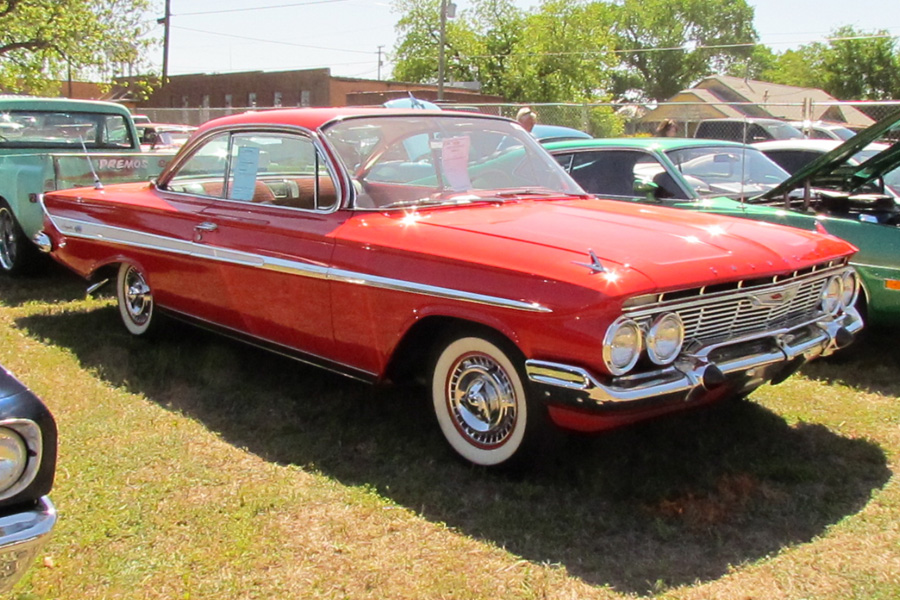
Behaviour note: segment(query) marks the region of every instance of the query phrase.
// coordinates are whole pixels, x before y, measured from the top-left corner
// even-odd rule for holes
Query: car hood
[[[896,111],[848,140],[831,151],[819,157],[798,171],[779,185],[752,201],[763,201],[783,198],[784,194],[809,183],[813,188],[850,192],[900,166],[900,141],[896,141],[884,150],[863,163],[856,165],[848,164],[851,158],[870,144],[883,138],[899,139],[900,135],[900,111]]]
[[[751,277],[760,277],[801,268],[825,260],[852,253],[854,248],[842,240],[802,230],[748,220],[669,208],[593,199],[562,201],[528,201],[478,209],[439,209],[421,212],[415,220],[419,235],[404,237],[406,250],[439,246],[479,261],[502,250],[504,263],[532,269],[542,276],[575,280],[591,276],[592,251],[606,270],[634,277],[634,286],[662,289],[672,289]],[[460,237],[460,232],[478,234],[480,238]],[[549,265],[540,255],[553,257]],[[649,281],[638,283],[638,273]]]

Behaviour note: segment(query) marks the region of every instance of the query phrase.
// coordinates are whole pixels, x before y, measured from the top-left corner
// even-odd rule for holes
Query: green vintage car
[[[871,324],[900,326],[900,209],[885,188],[883,179],[900,165],[900,112],[879,122],[791,176],[751,146],[725,141],[673,138],[632,138],[580,140],[547,144],[547,148],[586,191],[604,197],[649,203],[662,203],[676,207],[754,219],[831,233],[856,245],[859,249],[852,262],[861,275],[860,305]],[[849,159],[874,140],[895,140],[882,152],[861,164],[850,164]]]

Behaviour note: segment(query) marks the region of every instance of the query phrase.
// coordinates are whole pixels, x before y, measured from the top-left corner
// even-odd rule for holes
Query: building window
[[[224,103],[226,108],[232,108],[233,106],[233,95],[231,94],[225,94],[225,98]]]
[[[306,90],[302,90],[300,97],[300,106],[306,107],[310,107],[310,91]]]
[[[257,103],[257,93],[253,92],[252,92],[248,94],[248,106],[251,107],[256,107]]]
[[[274,92],[273,105],[276,107],[281,107],[282,105],[282,93],[278,91]]]

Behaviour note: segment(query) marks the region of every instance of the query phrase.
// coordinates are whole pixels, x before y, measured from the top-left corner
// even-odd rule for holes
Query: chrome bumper
[[[57,511],[47,496],[41,498],[33,509],[5,516],[0,518],[0,593],[8,591],[22,576],[31,565],[35,557],[47,540],[57,519]]]
[[[840,318],[807,323],[784,329],[725,341],[685,353],[671,366],[650,372],[611,378],[605,383],[581,367],[537,360],[526,360],[526,371],[530,380],[540,387],[547,402],[569,404],[588,409],[617,407],[628,408],[651,399],[692,400],[723,385],[729,385],[733,394],[745,394],[767,382],[779,383],[806,362],[820,356],[826,356],[849,343],[864,324],[856,309],[849,309]]]

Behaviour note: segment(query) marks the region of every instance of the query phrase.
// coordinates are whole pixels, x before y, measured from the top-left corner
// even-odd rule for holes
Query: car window
[[[793,174],[823,154],[821,152],[802,150],[772,150],[764,152],[766,155],[789,173]]]
[[[311,139],[297,134],[277,133],[241,133],[233,136],[231,148],[227,198],[235,200],[278,205],[309,210],[321,210],[333,208],[337,199],[335,184],[325,164]]]
[[[533,137],[512,122],[454,115],[391,116],[345,119],[328,126],[325,133],[351,177],[356,193],[356,208],[400,208],[412,206],[475,201],[487,197],[497,198],[497,192],[518,190],[581,194],[581,190],[547,154]]]
[[[167,182],[164,188],[171,191],[216,197],[223,197],[230,136],[226,133],[222,133],[211,138],[193,152],[191,156],[187,159]]]
[[[634,188],[636,178],[635,168],[639,160],[646,155],[638,151],[612,149],[587,152],[581,152],[575,155],[571,163],[570,174],[589,193],[606,196],[625,196],[632,197],[636,195]],[[652,173],[648,176],[652,179]]]
[[[324,210],[333,208],[338,200],[333,177],[311,139],[298,134],[264,132],[256,133],[219,134],[199,147],[169,180],[166,186],[169,190],[232,200],[312,210]]]
[[[672,150],[666,153],[686,183],[692,187],[695,193],[701,196],[711,196],[718,195],[736,197],[759,193],[772,188],[787,178],[789,174],[757,149],[740,146],[710,146]]]
[[[0,147],[27,147],[56,148],[69,150],[92,149],[126,149],[135,147],[128,122],[124,115],[72,111],[68,112],[56,111],[33,111],[16,110],[0,112]]]

